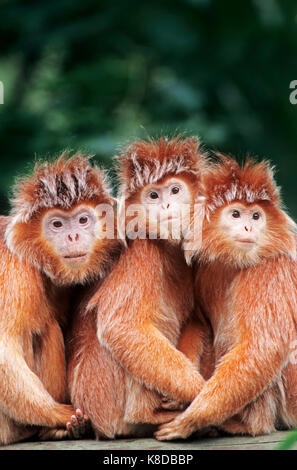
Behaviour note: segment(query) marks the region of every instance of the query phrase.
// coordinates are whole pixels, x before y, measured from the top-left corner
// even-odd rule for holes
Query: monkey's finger
[[[156,439],[161,441],[166,440],[172,440],[181,438],[185,438],[179,433],[180,432],[174,428],[176,427],[169,424],[167,425],[162,425],[159,429],[159,430],[155,432],[154,436]]]
[[[77,416],[76,415],[72,415],[71,418],[69,433],[69,438],[75,439],[79,439],[80,437],[80,428]]]
[[[67,435],[68,439],[74,439],[73,431],[72,429],[72,425],[71,421],[67,422],[66,425]]]
[[[82,411],[79,409],[76,410],[76,415],[78,423],[79,428],[81,433],[84,433],[85,428],[86,424]]]
[[[81,410],[76,410],[80,412],[78,413],[76,413],[78,419],[78,423],[79,427],[78,429],[80,436],[80,437],[84,437],[87,433],[88,432],[89,422],[88,417],[81,412]]]
[[[73,427],[78,427],[78,419],[76,415],[72,415],[71,418],[71,423]]]
[[[92,431],[92,427],[90,418],[86,415],[84,415],[85,427],[86,428],[85,433],[87,435],[91,433]]]
[[[87,428],[90,429],[91,429],[91,422],[90,418],[86,415],[83,416],[83,417]]]
[[[166,440],[185,439],[191,434],[195,431],[195,424],[193,421],[182,418],[177,418],[169,423],[161,425],[154,435],[157,440]]]
[[[81,410],[82,409],[77,408],[75,412],[75,414],[78,419],[83,418],[83,414]]]

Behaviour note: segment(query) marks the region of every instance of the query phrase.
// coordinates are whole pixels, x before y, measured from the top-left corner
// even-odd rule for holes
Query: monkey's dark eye
[[[61,228],[63,225],[61,221],[54,221],[53,224],[54,227],[57,228]]]
[[[177,194],[180,190],[180,188],[178,187],[173,187],[171,191],[173,195],[174,194]]]
[[[239,218],[240,216],[240,212],[236,210],[235,209],[232,213],[232,217],[235,218]]]
[[[157,193],[153,191],[152,191],[149,196],[150,196],[151,199],[157,199],[159,197]]]
[[[260,214],[257,212],[255,212],[252,217],[254,220],[258,220],[260,218]]]
[[[80,224],[85,225],[88,221],[88,217],[86,216],[82,216],[81,218],[80,216],[79,222]]]

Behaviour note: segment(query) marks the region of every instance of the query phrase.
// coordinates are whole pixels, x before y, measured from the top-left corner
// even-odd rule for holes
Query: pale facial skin
[[[42,228],[43,236],[46,240],[60,257],[61,261],[68,266],[73,268],[80,267],[86,263],[97,235],[99,223],[95,208],[83,204],[76,207],[71,211],[66,211],[58,209],[51,209],[46,213],[42,222]]]
[[[178,232],[183,218],[189,209],[192,201],[192,197],[189,186],[181,179],[177,177],[167,178],[163,183],[155,183],[150,185],[146,185],[141,194],[141,203],[144,207],[151,223],[153,228],[155,223],[159,223],[161,227],[167,228],[169,224],[170,232],[174,231],[174,225],[178,226],[176,232]]]
[[[248,206],[238,203],[232,203],[224,208],[221,213],[219,223],[222,230],[225,234],[233,240],[237,247],[243,250],[250,250],[259,244],[260,241],[266,230],[266,218],[265,213],[261,207],[255,204]]]

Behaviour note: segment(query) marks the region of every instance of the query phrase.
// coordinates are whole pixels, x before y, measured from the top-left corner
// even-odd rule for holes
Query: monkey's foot
[[[80,409],[77,409],[74,415],[71,416],[71,421],[67,422],[66,429],[60,428],[44,428],[40,430],[38,436],[41,441],[50,440],[76,439],[82,438],[89,434],[91,427],[89,419],[85,414],[84,416]]]
[[[84,437],[90,433],[91,428],[90,421],[88,417],[89,416],[84,415],[80,409],[76,409],[75,415],[72,415],[71,420],[70,422],[67,422],[66,427],[67,437],[70,439],[79,439]]]
[[[161,441],[166,440],[185,439],[193,433],[197,428],[197,426],[194,421],[192,421],[190,417],[187,417],[182,415],[169,423],[161,425],[154,435],[156,439]]]

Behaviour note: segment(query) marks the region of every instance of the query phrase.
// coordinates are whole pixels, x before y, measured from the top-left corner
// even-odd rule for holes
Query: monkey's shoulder
[[[35,282],[42,283],[41,275],[37,268],[25,259],[25,257],[20,257],[11,251],[7,243],[7,232],[6,230],[11,220],[11,217],[5,216],[0,216],[0,251],[1,255],[0,264],[0,282],[3,281],[7,284],[9,282],[8,279],[11,279],[12,284],[16,283],[22,279],[26,281],[29,287],[31,282],[37,283]]]
[[[280,255],[268,257],[253,266],[247,268],[242,270],[240,274],[242,278],[247,279],[251,278],[252,279],[260,275],[265,276],[267,281],[268,282],[280,277],[280,276],[285,279],[292,271],[295,271],[297,266],[296,261],[291,255],[287,254],[278,254]]]

